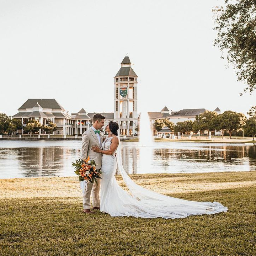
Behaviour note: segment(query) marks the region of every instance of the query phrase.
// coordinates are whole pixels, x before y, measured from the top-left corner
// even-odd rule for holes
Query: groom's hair
[[[99,123],[102,119],[106,119],[104,118],[106,117],[100,114],[95,114],[93,117],[92,122],[93,120],[93,123],[97,121],[99,121]]]

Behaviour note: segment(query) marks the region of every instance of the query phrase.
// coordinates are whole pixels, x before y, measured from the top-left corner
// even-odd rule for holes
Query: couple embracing
[[[160,194],[144,188],[132,181],[125,171],[122,164],[121,152],[119,147],[118,131],[119,127],[117,123],[112,121],[104,128],[108,134],[104,141],[100,131],[104,125],[105,117],[100,114],[93,115],[93,126],[83,134],[82,141],[82,150],[81,159],[89,158],[95,161],[97,169],[101,169],[102,175],[102,179],[97,179],[97,182],[92,183],[87,181],[81,181],[80,185],[83,193],[83,211],[87,214],[93,213],[96,209],[114,216],[128,216],[144,218],[157,218],[159,217],[167,219],[184,218],[192,215],[213,214],[227,211],[227,208],[217,202],[205,202],[189,201]],[[115,178],[116,165],[129,191],[126,191],[120,186]],[[92,196],[92,202],[93,212],[91,209],[90,197]]]

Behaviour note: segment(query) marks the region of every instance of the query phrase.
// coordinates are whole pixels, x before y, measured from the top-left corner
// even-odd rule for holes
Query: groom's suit
[[[96,168],[99,169],[101,168],[102,160],[102,155],[103,154],[94,152],[91,148],[94,146],[101,148],[102,142],[102,136],[95,134],[95,132],[92,127],[90,129],[83,133],[82,138],[82,146],[81,159],[87,159],[88,155],[92,161],[93,160],[94,160],[96,164]],[[100,179],[97,179],[97,184],[96,182],[92,183],[91,182],[87,182],[87,186],[85,186],[85,190],[83,193],[83,208],[86,209],[90,209],[90,201],[91,191],[92,193],[92,201],[93,207],[100,207],[99,190],[100,192]]]

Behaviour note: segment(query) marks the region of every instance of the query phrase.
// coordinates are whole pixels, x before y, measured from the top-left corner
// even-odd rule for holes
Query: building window
[[[118,78],[116,78],[116,82],[118,82]]]
[[[135,102],[133,100],[133,111],[135,111]]]
[[[116,101],[116,111],[118,111],[118,101]]]
[[[133,99],[135,99],[135,96],[134,98],[135,94],[135,88],[133,86]]]
[[[133,121],[130,121],[130,126],[133,126]]]
[[[116,88],[116,99],[118,99],[118,88]]]

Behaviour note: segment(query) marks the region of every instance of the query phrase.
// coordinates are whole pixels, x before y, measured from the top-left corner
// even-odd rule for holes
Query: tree
[[[164,126],[168,127],[172,132],[174,129],[174,123],[173,123],[169,120],[168,119],[164,119]]]
[[[215,130],[214,123],[214,117],[215,119],[218,114],[216,112],[210,111],[205,111],[205,112],[197,116],[193,124],[193,130],[196,134],[198,131],[202,132],[206,130],[208,131],[208,135],[209,133],[209,131]]]
[[[232,131],[236,131],[244,125],[245,123],[246,118],[245,117],[243,114],[231,111],[225,111],[224,113],[219,115],[220,121],[220,129],[227,130],[230,136],[230,140],[231,139]]]
[[[56,125],[56,124],[51,122],[41,128],[48,134],[52,133],[52,132],[57,130]]]
[[[204,113],[200,114],[201,117],[204,124],[204,130],[207,130],[209,136],[209,132],[215,130],[215,126],[214,126],[216,122],[215,120],[218,114],[216,112],[212,111],[205,111]]]
[[[10,125],[11,120],[6,114],[2,113],[0,113],[0,134],[4,134],[8,132],[8,129]]]
[[[155,130],[159,131],[163,129],[163,127],[167,127],[171,130],[174,130],[174,124],[170,121],[167,119],[156,119],[154,123],[154,126]]]
[[[41,130],[42,128],[41,122],[40,124],[39,121],[35,120],[31,121],[30,120],[26,126],[25,126],[24,130],[29,133],[30,133],[30,135],[33,133],[39,132],[40,128]]]
[[[251,93],[256,87],[256,43],[255,45],[256,37],[256,22],[255,18],[256,8],[256,0],[225,0],[225,6],[215,10],[219,13],[216,17],[216,25],[214,29],[217,31],[217,37],[213,45],[218,46],[222,53],[222,58],[226,58],[228,62],[233,65],[237,75],[238,81],[244,81],[248,86],[244,89],[245,93],[248,89]]]
[[[256,106],[252,106],[254,107],[251,107],[249,111],[246,113],[251,117],[256,117]]]
[[[189,121],[179,122],[178,121],[174,127],[174,131],[177,133],[177,132],[181,132],[182,134],[186,133],[185,134],[192,131],[193,129],[193,123],[190,119]]]
[[[251,136],[253,137],[253,141],[255,140],[256,130],[256,118],[254,117],[249,117],[251,118],[247,119],[244,127],[244,131],[246,135],[247,136]]]
[[[164,125],[164,123],[162,119],[159,119],[155,120],[155,121],[153,125],[155,130],[159,132],[163,127]]]
[[[22,129],[22,124],[21,120],[16,119],[12,119],[10,122],[7,130],[8,134],[13,134],[11,133],[18,132],[16,131]]]

